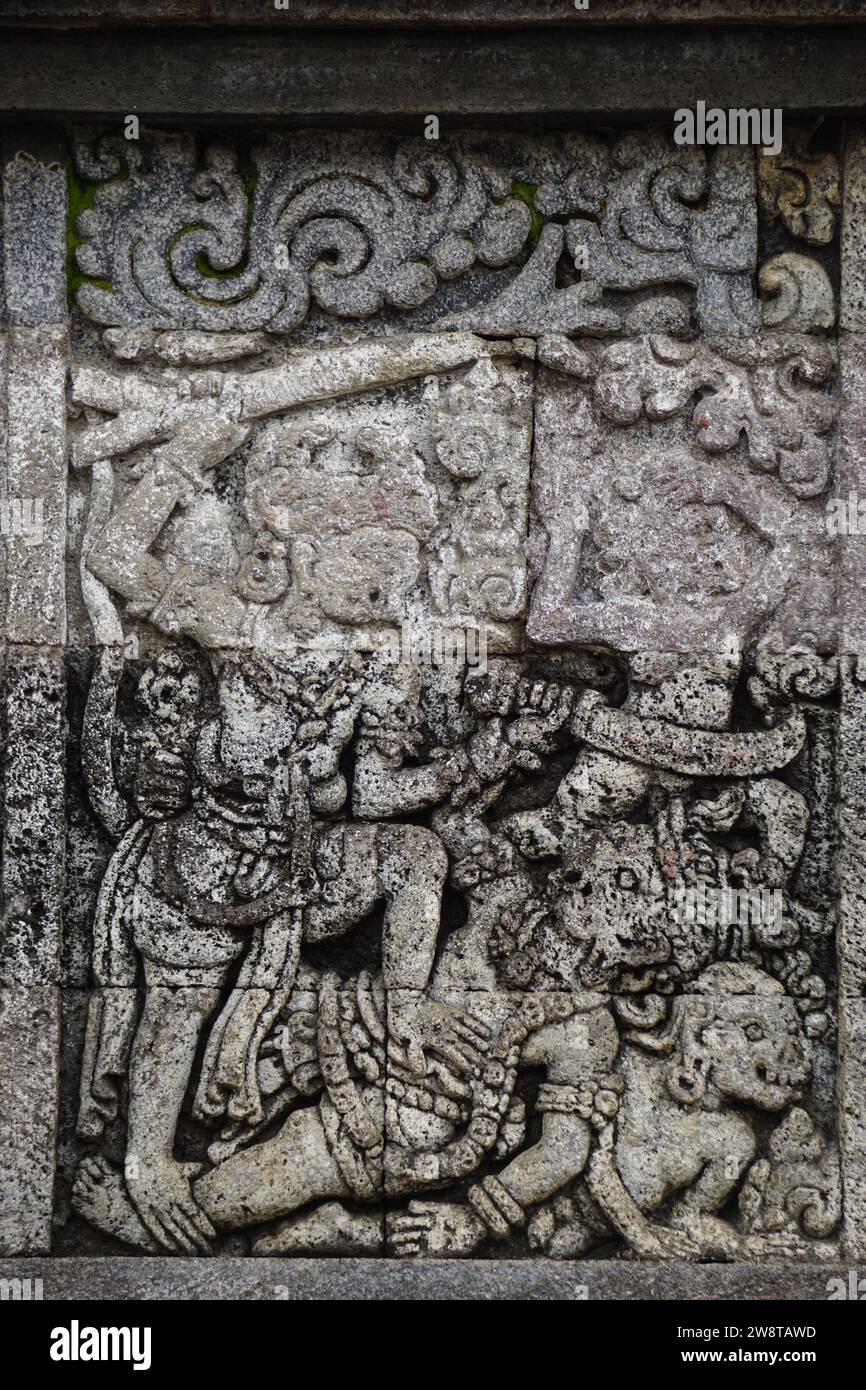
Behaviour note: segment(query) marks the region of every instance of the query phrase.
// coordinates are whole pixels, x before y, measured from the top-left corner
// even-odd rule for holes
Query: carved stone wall
[[[864,606],[866,142],[857,121],[786,120],[782,153],[675,146],[669,124],[455,127],[434,141],[390,130],[147,126],[131,141],[109,122],[6,134],[3,159],[4,361],[3,807],[0,1056],[12,1097],[0,1122],[0,1244],[12,1255],[175,1255],[713,1262],[822,1268],[866,1257],[866,835]]]

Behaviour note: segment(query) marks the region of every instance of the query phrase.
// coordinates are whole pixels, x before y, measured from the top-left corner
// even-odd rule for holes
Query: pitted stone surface
[[[77,217],[77,265],[87,278],[78,295],[79,306],[98,324],[287,332],[303,323],[312,305],[340,318],[368,318],[385,306],[408,312],[441,298],[441,284],[461,279],[473,270],[524,266],[516,276],[472,275],[468,302],[448,319],[462,326],[492,333],[616,332],[622,328],[616,293],[672,284],[693,286],[697,322],[704,332],[745,334],[757,327],[758,311],[749,277],[756,264],[757,226],[754,155],[750,148],[703,149],[678,147],[661,132],[634,132],[614,139],[580,134],[548,138],[460,135],[433,142],[366,135],[274,136],[248,149],[246,169],[232,146],[186,134],[143,133],[140,144],[82,129],[74,144],[77,175],[93,190],[90,205]]]
[[[604,642],[620,648],[716,650],[755,641],[780,651],[800,645],[823,652],[837,648],[834,540],[827,526],[827,498],[833,494],[834,357],[832,347],[806,339],[768,333],[754,339],[690,342],[659,333],[585,352],[579,361],[564,361],[540,376],[537,389],[534,484],[535,552],[539,571],[529,618],[529,636],[540,641]]]
[[[308,1257],[329,1286],[351,1268],[367,1288],[386,1289],[395,1263],[434,1291],[446,1256],[492,1272],[451,1278],[480,1297],[561,1287],[556,1270],[610,1265],[600,1297],[637,1287],[622,1270],[690,1296],[707,1261],[732,1267],[716,1287],[754,1291],[784,1261],[789,1292],[863,1252],[863,832],[858,517],[861,345],[855,330],[861,185],[855,137],[793,128],[777,161],[747,148],[681,149],[661,127],[626,130],[450,130],[437,142],[366,130],[262,133],[75,129],[70,150],[72,308],[47,322],[57,282],[28,295],[28,259],[10,296],[7,482],[53,499],[43,546],[8,537],[2,980],[22,1019],[46,991],[35,1042],[10,1056],[22,1118],[1,1131],[9,1249],[92,1259],[134,1288],[153,1288],[153,1257],[189,1256],[193,1291],[225,1286],[224,1258]],[[8,179],[5,262],[15,273],[29,200],[58,185],[26,160]],[[56,196],[48,247],[66,227]]]
[[[836,685],[834,660],[764,656],[750,673],[751,715],[731,716],[741,657],[638,655],[623,669],[587,652],[489,659],[486,672],[432,671],[354,653],[220,654],[210,671],[196,653],[167,645],[147,662],[102,661],[93,681],[81,743],[98,814],[117,841],[94,907],[93,989],[81,1054],[81,1091],[66,1248],[77,1249],[90,1227],[141,1250],[249,1249],[254,1253],[468,1255],[497,1243],[542,1257],[576,1257],[618,1236],[642,1257],[745,1258],[833,1256],[842,1200],[832,1107],[835,1031],[832,886],[826,879],[827,782],[820,779]],[[182,1132],[205,1164],[195,1177],[170,1153]],[[816,1194],[795,1216],[787,1201],[796,1178]],[[683,1197],[673,1222],[653,1217],[674,1191]],[[715,1214],[737,1194],[740,1214],[733,1227]],[[764,1153],[765,1125],[742,1112],[771,1116],[773,1141]],[[541,1117],[541,1141],[526,1147],[533,1111]],[[200,1069],[191,1075],[197,1038],[209,1038]],[[112,707],[116,756],[105,763]],[[181,1110],[189,1082],[195,1087],[191,1114]],[[118,1077],[129,1071],[129,1114]]]

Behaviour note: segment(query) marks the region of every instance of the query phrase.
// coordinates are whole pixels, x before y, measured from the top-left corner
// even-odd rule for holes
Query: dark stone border
[[[821,28],[703,28],[474,31],[376,32],[356,29],[275,33],[190,30],[121,32],[6,32],[0,41],[0,117],[105,120],[136,111],[144,121],[204,120],[294,123],[360,121],[408,125],[427,113],[464,122],[507,118],[510,126],[668,119],[677,107],[693,104],[698,95],[710,105],[782,107],[784,111],[842,115],[866,109],[866,27]]]
[[[683,1300],[828,1301],[828,1280],[840,1276],[848,1285],[848,1269],[816,1264],[718,1265],[657,1264],[619,1261],[449,1260],[113,1257],[21,1258],[5,1260],[0,1273],[4,1278],[41,1279],[45,1301],[108,1300],[423,1301],[550,1301]]]
[[[0,0],[0,23],[63,28],[105,25],[197,24],[202,26],[237,25],[260,27],[368,24],[372,26],[435,25],[452,27],[474,25],[496,28],[518,24],[542,26],[571,25],[706,23],[768,23],[807,24],[831,21],[866,22],[861,0],[590,0],[587,10],[576,12],[572,0],[461,0],[337,0],[292,0],[288,10],[276,11],[272,0]]]

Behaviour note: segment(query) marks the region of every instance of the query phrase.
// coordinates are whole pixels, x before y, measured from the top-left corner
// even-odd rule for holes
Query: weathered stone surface
[[[785,1261],[765,1264],[731,1264],[667,1262],[510,1260],[493,1258],[466,1260],[231,1258],[225,1259],[116,1257],[109,1259],[90,1257],[13,1261],[17,1277],[42,1277],[45,1301],[64,1300],[224,1299],[437,1301],[708,1300],[826,1300],[833,1287],[849,1288],[849,1270],[843,1266]]]
[[[286,9],[263,5],[252,10],[243,0],[110,0],[76,0],[65,6],[45,0],[30,5],[18,0],[4,0],[0,6],[0,22],[39,26],[53,23],[89,25],[104,24],[227,24],[268,27],[348,23],[370,25],[421,24],[466,25],[553,24],[557,26],[622,23],[654,24],[709,22],[822,23],[839,19],[848,22],[861,18],[850,0],[811,0],[807,7],[785,0],[712,0],[668,0],[665,4],[634,0],[609,0],[572,13],[557,0],[505,0],[493,11],[484,0],[381,0],[358,7],[349,0],[296,0]]]
[[[866,1196],[864,1188],[864,1126],[863,1085],[864,1079],[863,1052],[866,1045],[866,1023],[862,999],[845,998],[840,1003],[840,1047],[843,1057],[840,1075],[839,1129],[844,1178],[844,1206],[843,1247],[851,1260],[863,1260],[866,1249],[863,1236]]]
[[[290,354],[265,369],[167,376],[155,383],[135,368],[74,367],[71,399],[83,418],[72,439],[72,463],[93,470],[95,496],[110,496],[110,460],[165,437],[166,421],[190,444],[181,458],[175,445],[161,445],[152,456],[160,465],[125,491],[117,525],[95,535],[93,515],[84,543],[88,556],[82,580],[94,623],[107,608],[103,585],[124,566],[121,552],[134,528],[144,555],[160,531],[163,509],[171,507],[173,539],[161,573],[115,581],[133,613],[165,632],[195,637],[205,648],[279,650],[301,641],[375,649],[403,628],[422,637],[432,629],[488,628],[491,645],[513,647],[526,602],[525,543],[531,427],[529,376],[510,344],[488,344],[468,334],[419,334],[388,344],[345,345]],[[243,497],[240,508],[225,504],[226,462]],[[128,352],[129,336],[111,340]]]
[[[3,212],[4,280],[6,320],[10,326],[29,327],[62,323],[66,315],[65,272],[66,248],[66,143],[55,134],[25,130],[5,135],[3,142]]]
[[[841,650],[850,653],[861,653],[866,645],[866,510],[861,505],[866,493],[866,410],[863,405],[866,386],[866,342],[860,334],[843,334],[840,350],[840,427],[836,484],[827,511],[829,529],[835,532],[839,574],[837,589],[840,624],[839,642]]]
[[[833,459],[835,350],[823,341],[828,274],[791,251],[765,261],[765,290],[792,279],[776,318],[805,330],[723,337],[706,330],[756,328],[757,211],[751,155],[693,160],[650,132],[612,143],[578,135],[535,148],[500,140],[455,145],[461,199],[437,210],[395,143],[333,136],[260,152],[251,241],[272,200],[293,240],[279,279],[251,287],[250,318],[177,290],[205,247],[229,276],[243,249],[235,200],[164,267],[186,187],[241,191],[234,158],[210,145],[200,186],[189,139],[151,139],[120,193],[109,181],[79,223],[81,269],[112,284],[80,295],[83,314],[113,324],[101,339],[81,323],[70,390],[81,600],[99,650],[80,729],[80,758],[91,807],[117,848],[81,833],[106,863],[97,899],[76,1138],[68,1147],[68,1251],[105,1238],[146,1251],[467,1257],[501,1247],[540,1259],[573,1258],[609,1244],[647,1259],[833,1259],[838,1253],[841,1181],[835,1122],[832,768],[837,672],[833,551],[823,518]],[[498,202],[505,240],[494,254],[483,192],[511,187],[470,172],[481,149],[516,175],[536,170],[532,206],[552,222],[504,291],[395,337],[396,283],[424,248],[447,282],[481,259],[517,258],[527,226],[516,198]],[[605,295],[631,294],[614,346],[539,330],[582,326],[555,315],[572,288],[532,269],[567,244],[595,259]],[[418,197],[384,242],[373,203],[365,261],[352,241],[368,197],[356,175],[336,174],[335,151],[357,171]],[[533,401],[537,582],[527,629],[524,549]],[[655,472],[678,504],[716,509],[700,539],[670,529],[670,497],[649,502]],[[599,613],[579,629],[563,574],[594,564]],[[478,639],[476,655],[413,650],[412,639],[462,627]],[[124,279],[135,212],[155,200],[151,239],[135,275]],[[340,343],[334,321],[384,313],[388,337]],[[84,136],[77,156],[83,176],[110,173],[108,146]],[[707,206],[671,217],[659,194],[671,177]],[[261,333],[300,327],[311,295],[318,305],[294,351]],[[286,197],[305,168],[307,203],[288,218]],[[590,560],[572,543],[582,502]],[[415,308],[438,287],[417,272]],[[331,246],[339,276],[313,260]],[[633,554],[645,579],[628,587]],[[663,537],[659,556],[641,529]]]
[[[3,850],[0,878],[2,889],[2,931],[0,935],[0,983],[11,988],[57,985],[60,981],[64,852],[64,677],[62,661],[56,651],[10,645],[6,647],[2,714],[4,733]]]
[[[606,24],[586,26],[582,14],[567,27],[511,32],[392,29],[388,34],[358,27],[306,34],[286,25],[283,31],[228,33],[173,29],[170,40],[144,24],[132,33],[105,28],[39,33],[19,27],[4,33],[4,50],[9,59],[0,91],[0,109],[14,115],[49,110],[71,120],[120,120],[127,112],[155,113],[161,119],[285,126],[286,120],[312,127],[336,119],[364,127],[383,120],[404,131],[421,132],[427,112],[449,120],[559,127],[576,119],[631,121],[636,111],[654,120],[702,91],[708,104],[728,108],[779,108],[811,118],[816,112],[841,117],[862,108],[862,74],[866,37],[862,23],[791,27],[711,25],[664,28],[639,24],[624,32]],[[690,93],[683,92],[683,72],[689,73]],[[561,15],[571,21],[570,5],[562,4]]]
[[[52,1213],[57,1123],[57,1079],[59,1052],[59,1000],[56,985],[0,987],[0,1069],[4,1078],[0,1106],[0,1251],[4,1254],[48,1254],[52,1245]]]
[[[66,490],[65,475],[66,441],[64,401],[67,369],[65,325],[10,329],[7,336],[7,446],[4,512],[7,593],[6,606],[6,635],[10,641],[40,645],[62,643],[65,631],[64,578]]]
[[[837,775],[839,831],[839,923],[838,928],[839,982],[839,1136],[844,1178],[844,1246],[851,1259],[862,1259],[866,1253],[866,1183],[863,1178],[866,1173],[866,1111],[863,1098],[866,1049],[866,1012],[864,1008],[864,985],[866,981],[866,933],[864,929],[864,905],[866,901],[866,780],[864,776],[863,743],[866,713],[861,655],[849,657],[844,664]]]
[[[81,33],[64,41],[75,122],[68,170],[13,135],[6,159],[7,487],[46,502],[43,545],[7,526],[2,974],[17,1022],[1,1034],[18,1109],[3,1132],[10,1252],[42,1251],[102,1262],[104,1287],[160,1290],[163,1267],[187,1269],[191,1293],[261,1289],[242,1257],[288,1272],[270,1297],[314,1297],[350,1273],[362,1297],[405,1269],[404,1295],[621,1297],[705,1290],[709,1260],[716,1293],[826,1296],[832,1271],[864,1253],[862,586],[856,497],[861,483],[860,209],[857,131],[791,125],[776,160],[748,147],[682,148],[652,115],[712,58],[711,99],[724,103],[743,53],[762,102],[781,103],[792,78],[766,73],[767,34],[672,30],[663,60],[648,34],[584,27],[584,33],[389,36],[368,69],[369,36],[345,35],[342,79],[311,97],[336,35],[236,35],[231,67],[217,35],[195,77],[200,124],[128,132],[106,119],[121,35],[90,34],[92,93],[76,96]],[[184,33],[168,53],[151,32],[125,72],[129,105],[182,112],[203,34]],[[773,49],[774,73],[796,51],[802,111],[841,39],[804,33]],[[328,117],[363,110],[402,113],[401,129],[325,129]],[[823,107],[850,107],[856,30]],[[557,107],[612,118],[628,99],[629,127],[553,117]],[[280,129],[233,129],[231,114],[281,113]],[[74,293],[67,304],[60,231],[68,230]],[[409,111],[428,109],[444,122],[432,141]],[[616,53],[616,92],[594,86]],[[55,49],[40,43],[47,91]],[[286,132],[315,100],[318,119]],[[39,1002],[35,1037],[16,1046]],[[503,121],[446,120],[501,110]]]
[[[433,142],[368,135],[275,136],[249,149],[253,190],[233,148],[219,141],[198,142],[191,134],[142,133],[141,143],[83,130],[75,144],[76,171],[93,189],[92,205],[78,216],[78,266],[89,278],[77,295],[82,311],[104,325],[288,332],[303,322],[312,305],[341,318],[368,318],[384,306],[408,312],[440,298],[441,285],[477,271],[524,265],[514,276],[472,275],[469,303],[443,322],[488,333],[616,332],[623,325],[616,294],[661,285],[694,286],[696,322],[704,332],[749,333],[759,320],[748,273],[756,268],[756,214],[753,151],[739,147],[714,151],[677,147],[661,132],[635,132],[612,140],[588,134],[535,140],[464,134]]]
[[[826,389],[834,373],[832,349],[809,340],[771,335],[742,342],[684,342],[659,333],[555,363],[539,380],[536,414],[536,462],[533,481],[537,579],[527,632],[537,641],[603,642],[627,650],[654,649],[719,651],[754,641],[778,651],[799,644],[831,652],[837,643],[833,545],[824,517],[832,463],[833,402]]]
[[[844,175],[844,195],[841,230],[841,261],[840,328],[854,332],[863,331],[866,326],[866,230],[866,138],[862,124],[852,122],[848,125],[845,152]]]
[[[833,699],[832,663],[767,659],[752,675],[756,711],[782,702],[769,730],[733,732],[728,721],[741,659],[662,658],[635,663],[624,710],[609,708],[612,672],[601,660],[491,658],[487,673],[427,671],[344,655],[222,658],[215,681],[193,657],[167,647],[118,689],[119,659],[103,663],[93,682],[81,745],[94,806],[119,844],[107,866],[95,912],[93,971],[71,1205],[77,1219],[138,1249],[194,1250],[237,1238],[259,1253],[368,1253],[383,1240],[382,1202],[390,1201],[389,1247],[407,1254],[468,1254],[500,1239],[555,1258],[579,1254],[615,1233],[640,1255],[745,1258],[834,1254],[840,1173],[825,1096],[832,1085],[833,977],[820,723],[806,719],[801,698]],[[659,1131],[646,1140],[660,1167],[653,1180],[639,1157],[630,1186],[614,1138],[621,1103],[634,1141],[649,1094]],[[714,1161],[720,1177],[693,1221],[671,1228],[653,1215],[664,1193],[683,1191]],[[799,1179],[816,1191],[806,1226],[767,1215],[800,1161]],[[695,1109],[715,1116],[686,1167],[678,1117],[691,1084]],[[777,1114],[781,1131],[764,1157],[756,1134],[725,1102]],[[457,1191],[495,1151],[499,1175],[468,1202]],[[205,1165],[194,1177],[176,1156],[181,1129]],[[744,1184],[738,1227],[718,1222],[715,1212]],[[299,769],[281,788],[273,769],[295,744]],[[530,1109],[541,1112],[543,1144],[526,1147]],[[120,762],[104,764],[111,708]],[[352,782],[336,770],[347,747],[354,750]],[[649,797],[657,818],[628,823]],[[126,1125],[120,1105],[124,1074],[131,1090]],[[748,826],[757,826],[762,852],[749,848]],[[324,712],[311,743],[308,713]],[[189,1115],[181,1106],[189,1084],[196,1095]]]
[[[824,245],[832,241],[836,231],[837,217],[836,210],[841,200],[841,182],[839,160],[835,152],[810,149],[810,129],[784,123],[784,144],[780,155],[760,154],[758,158],[758,188],[761,207],[770,220],[780,219],[789,232],[812,245]]]

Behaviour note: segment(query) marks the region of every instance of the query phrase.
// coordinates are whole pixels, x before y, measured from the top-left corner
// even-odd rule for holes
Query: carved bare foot
[[[702,1258],[724,1261],[732,1261],[744,1256],[744,1238],[728,1222],[716,1217],[704,1214],[687,1213],[677,1215],[674,1219],[681,1235],[688,1238]]]
[[[121,1174],[101,1156],[85,1157],[79,1164],[73,1186],[71,1201],[72,1209],[90,1224],[127,1244],[150,1251],[159,1251],[160,1245],[149,1233],[129,1200]]]
[[[273,1233],[264,1236],[254,1243],[252,1254],[258,1255],[294,1254],[298,1255],[315,1254],[342,1256],[379,1254],[383,1246],[384,1234],[381,1216],[374,1212],[352,1213],[339,1202],[325,1202],[312,1210],[291,1217],[282,1222]]]
[[[190,1184],[191,1172],[189,1165],[182,1165],[167,1156],[151,1156],[146,1161],[128,1156],[125,1168],[126,1184],[134,1206],[143,1223],[163,1248],[173,1252],[209,1253],[210,1243],[217,1235],[215,1228],[193,1197]]]

